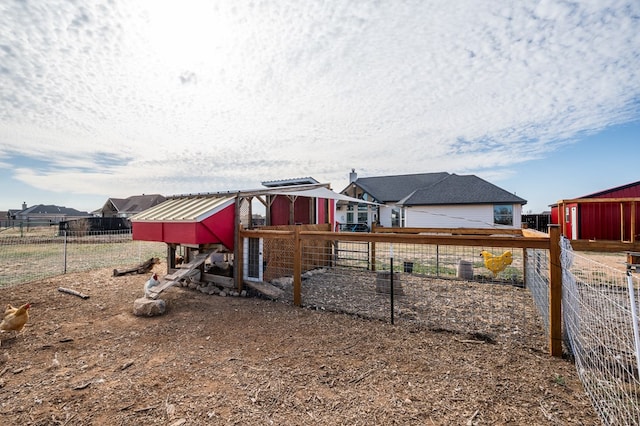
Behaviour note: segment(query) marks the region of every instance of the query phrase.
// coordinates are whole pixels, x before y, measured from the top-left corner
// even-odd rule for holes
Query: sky
[[[0,0],[0,210],[19,209],[22,205],[53,204],[92,212],[109,199],[156,193],[164,195],[258,189],[263,181],[311,177],[339,191],[345,188],[352,168],[362,177],[434,172],[476,175],[528,201],[522,211],[540,213],[556,202],[639,181],[640,95],[640,4],[637,0],[531,1],[476,0],[395,0],[391,1],[289,0],[165,0]]]

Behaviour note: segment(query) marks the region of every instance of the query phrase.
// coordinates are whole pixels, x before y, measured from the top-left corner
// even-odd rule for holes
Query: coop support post
[[[562,310],[561,306],[562,296],[562,270],[560,257],[561,253],[560,244],[560,230],[558,225],[549,225],[549,264],[550,273],[549,296],[549,347],[551,356],[562,357]]]
[[[244,236],[242,235],[243,227],[240,223],[237,228],[237,235],[236,242],[234,250],[234,264],[233,273],[235,274],[237,290],[241,293],[243,286],[243,273],[244,269],[243,265],[244,261],[243,257],[244,253]]]
[[[301,243],[299,227],[296,225],[294,233],[294,243],[293,276],[293,301],[295,306],[301,306],[301,290],[302,252],[302,245]]]

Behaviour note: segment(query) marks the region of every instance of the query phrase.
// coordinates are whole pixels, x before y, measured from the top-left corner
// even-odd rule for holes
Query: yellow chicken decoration
[[[489,252],[484,250],[479,253],[484,259],[484,263],[486,268],[492,272],[494,277],[496,277],[498,273],[504,270],[507,266],[511,264],[513,260],[511,251],[506,251],[502,254],[500,256],[496,256]]]

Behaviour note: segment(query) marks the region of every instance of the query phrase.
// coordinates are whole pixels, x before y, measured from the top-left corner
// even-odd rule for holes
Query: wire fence
[[[74,272],[80,272],[107,267],[120,267],[138,264],[152,257],[165,258],[167,246],[163,243],[140,241],[133,241],[130,231],[88,232],[59,231],[49,228],[33,228],[30,232],[10,233],[6,232],[0,233],[0,287],[14,285]]]
[[[427,327],[434,331],[458,334],[460,338],[492,343],[525,345],[545,351],[548,343],[550,258],[548,249],[516,249],[493,246],[487,247],[377,242],[343,238],[334,240],[305,238],[298,243],[288,235],[266,235],[261,238],[248,238],[246,279],[260,280],[283,290],[285,300],[294,301],[295,256],[301,256],[301,305],[312,309],[336,311],[384,321],[401,322]],[[603,265],[573,251],[567,239],[562,239],[563,321],[564,349],[574,360],[585,390],[605,425],[640,425],[640,346],[637,323],[639,279],[629,273]],[[0,286],[8,286],[72,272],[134,265],[154,257],[163,258],[167,253],[165,243],[133,241],[129,232],[92,233],[54,232],[47,227],[41,232],[32,231],[20,234],[0,233]],[[491,255],[481,256],[483,249]]]
[[[638,333],[638,300],[636,296],[639,292],[640,280],[629,271],[625,273],[594,261],[573,251],[568,240],[563,238],[561,242],[562,251],[563,287],[563,315],[565,342],[573,358],[581,381],[603,423],[607,425],[640,425],[640,383],[639,379],[640,357],[640,345]]]
[[[453,333],[480,341],[510,343],[517,342],[545,350],[546,343],[543,325],[525,285],[524,262],[524,250],[499,247],[474,247],[339,240],[334,241],[303,239],[301,249],[301,305],[308,308],[345,313],[367,318],[393,322],[408,322],[440,332]],[[259,241],[253,237],[256,257],[260,252],[262,259],[248,260],[250,272],[251,265],[262,264],[262,273],[254,268],[254,279],[267,282],[283,290],[285,299],[294,302],[294,267],[295,245],[293,239],[282,236],[266,237]],[[482,249],[494,255],[491,262],[480,255]]]

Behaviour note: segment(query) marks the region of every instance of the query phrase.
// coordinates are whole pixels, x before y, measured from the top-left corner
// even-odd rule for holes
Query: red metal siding
[[[200,237],[204,239],[210,235],[223,244],[230,250],[233,250],[235,239],[235,204],[232,204],[202,222],[203,228],[207,229],[208,233],[203,233]]]
[[[289,198],[285,196],[277,195],[273,200],[270,211],[270,225],[274,226],[283,225],[289,225],[290,203]]]
[[[587,198],[631,198],[640,197],[640,185],[635,185],[633,186],[620,188],[618,189],[615,188],[605,193],[603,193],[589,197]]]
[[[132,222],[133,240],[154,241],[181,244],[214,244],[221,243],[231,251],[234,247],[235,217],[235,204],[231,204],[220,211],[199,222]]]
[[[290,201],[287,196],[279,195],[275,197],[272,203],[270,213],[270,225],[274,226],[281,225],[292,225],[290,222]],[[311,198],[298,196],[294,204],[294,224],[310,224],[310,216]]]
[[[307,197],[298,197],[294,204],[294,216],[295,224],[310,224],[310,213],[311,199]]]

